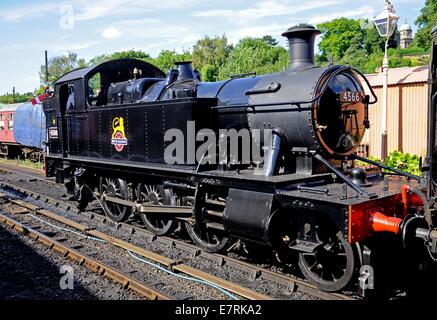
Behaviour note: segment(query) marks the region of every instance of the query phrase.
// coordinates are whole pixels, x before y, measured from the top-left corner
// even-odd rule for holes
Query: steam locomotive
[[[436,255],[437,248],[434,211],[429,200],[434,199],[435,179],[425,179],[429,172],[433,178],[437,175],[435,136],[435,109],[430,120],[430,159],[424,167],[424,177],[415,176],[354,155],[369,125],[368,110],[377,99],[363,74],[349,66],[318,67],[314,63],[314,43],[319,31],[312,27],[298,26],[289,29],[282,35],[288,39],[290,54],[290,67],[282,72],[261,76],[250,74],[234,76],[224,82],[204,83],[189,62],[181,62],[166,75],[154,66],[143,61],[130,59],[109,61],[99,65],[73,71],[63,76],[55,83],[53,96],[43,103],[47,120],[48,150],[46,161],[46,175],[64,184],[83,210],[97,196],[108,218],[118,222],[123,221],[132,215],[139,215],[147,229],[157,235],[167,235],[183,224],[194,243],[207,250],[217,252],[224,250],[236,239],[267,245],[283,257],[293,257],[305,277],[324,291],[337,291],[347,287],[362,265],[372,265],[371,252],[366,242],[377,235],[394,235],[407,246],[416,245],[419,238],[426,240],[426,248]],[[388,171],[383,175],[368,176],[363,169],[351,167],[350,162],[358,159]],[[432,96],[434,107],[437,82],[433,76]],[[367,82],[369,96],[362,84]],[[390,173],[403,177],[390,178]]]

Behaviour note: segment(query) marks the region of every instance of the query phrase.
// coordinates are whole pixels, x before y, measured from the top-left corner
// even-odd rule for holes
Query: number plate
[[[339,95],[339,99],[341,103],[357,103],[361,101],[361,97],[359,92],[355,91],[341,91]]]
[[[59,136],[58,129],[57,127],[53,127],[49,128],[49,138],[56,139],[58,139]]]

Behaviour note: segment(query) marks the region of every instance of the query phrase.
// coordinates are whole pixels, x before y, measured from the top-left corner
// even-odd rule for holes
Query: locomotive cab
[[[91,145],[91,141],[95,141],[99,134],[98,128],[92,128],[86,120],[91,110],[97,109],[106,106],[110,100],[109,93],[113,84],[134,79],[134,73],[138,72],[143,76],[155,79],[163,78],[164,74],[157,68],[141,60],[127,59],[123,59],[113,62],[105,62],[99,65],[75,70],[66,74],[55,82],[53,96],[43,102],[47,120],[48,149],[50,155],[46,162],[46,176],[59,176],[62,181],[62,159],[71,156],[82,154],[81,149],[87,149]],[[85,128],[86,132],[79,128]]]

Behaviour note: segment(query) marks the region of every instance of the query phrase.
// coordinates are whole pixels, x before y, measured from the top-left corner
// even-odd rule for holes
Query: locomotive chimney
[[[197,78],[193,70],[192,63],[191,61],[186,61],[188,62],[176,62],[175,65],[176,65],[179,72],[179,75],[177,80],[184,80],[195,79]]]
[[[314,52],[315,40],[317,36],[321,34],[320,31],[311,26],[298,26],[290,28],[285,32],[281,35],[288,39],[290,55],[290,65],[289,69],[294,70],[306,68],[314,66]]]

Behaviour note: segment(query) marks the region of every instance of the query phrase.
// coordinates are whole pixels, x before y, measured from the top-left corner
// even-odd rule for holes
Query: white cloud
[[[0,10],[0,19],[9,22],[17,22],[21,21],[26,18],[39,17],[43,16],[49,13],[54,13],[59,11],[59,6],[54,3],[47,2],[45,3],[39,3],[35,5],[17,6],[6,9]]]
[[[196,4],[205,2],[205,0],[167,0],[163,1],[149,0],[144,0],[140,1],[136,0],[82,0],[74,7],[76,12],[75,19],[79,21],[91,20],[108,16],[119,16],[136,14],[168,9],[188,8]]]
[[[114,27],[110,27],[106,29],[101,33],[102,37],[108,39],[112,39],[119,38],[121,35],[122,37],[122,32],[118,29]]]
[[[194,37],[195,33],[195,28],[187,26],[175,25],[166,23],[162,23],[157,19],[131,19],[129,20],[123,20],[115,23],[110,27],[104,31],[103,30],[102,37],[104,32],[108,30],[108,35],[113,35],[113,33],[118,36],[122,34],[124,35],[125,39],[136,40],[153,39],[157,38],[165,40],[169,38],[181,40],[184,37]]]
[[[0,20],[11,22],[18,22],[30,17],[43,17],[49,14],[54,14],[62,18],[63,14],[60,14],[60,9],[67,6],[73,8],[73,15],[74,21],[85,21],[92,20],[109,16],[123,16],[171,9],[188,8],[198,4],[206,2],[210,0],[167,0],[163,1],[149,0],[88,0],[66,1],[47,1],[40,1],[36,4],[30,5],[19,5],[3,10],[0,9]]]
[[[284,25],[276,24],[270,24],[272,25],[254,26],[250,26],[243,28],[238,28],[232,31],[228,34],[228,38],[230,42],[235,44],[241,39],[247,37],[261,37],[266,35],[270,35],[277,39],[281,39],[281,35],[285,30]]]
[[[374,11],[375,12],[373,7],[369,6],[363,6],[359,8],[358,9],[332,13],[326,14],[320,14],[312,16],[309,20],[309,23],[313,24],[317,24],[332,20],[338,18],[342,17],[349,18],[365,18],[372,19],[375,15]]]
[[[91,41],[87,42],[74,42],[62,43],[54,44],[48,47],[48,51],[52,54],[65,54],[69,52],[76,52],[87,49],[100,43],[101,42],[95,41]]]
[[[231,10],[227,10],[213,9],[214,10],[201,11],[197,11],[193,13],[193,16],[196,17],[227,17],[238,14],[238,13]]]
[[[318,0],[310,2],[302,2],[305,4],[296,4],[295,1],[283,0],[268,0],[266,1],[262,1],[257,3],[251,8],[239,10],[217,10],[197,11],[192,14],[195,17],[225,17],[235,23],[242,24],[258,19],[268,17],[291,15],[295,16],[295,14],[304,11],[319,9],[344,2],[341,0],[328,0],[322,1]]]

